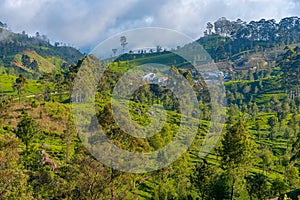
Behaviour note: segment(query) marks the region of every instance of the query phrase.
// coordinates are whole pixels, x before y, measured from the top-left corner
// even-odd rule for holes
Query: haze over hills
[[[18,33],[14,33],[6,29],[6,25],[1,22],[0,31],[0,66],[4,67],[8,70],[12,70],[14,74],[23,72],[28,74],[35,75],[35,77],[40,74],[58,71],[64,68],[73,63],[77,63],[78,60],[85,56],[78,50],[60,43],[50,44],[49,39],[45,35],[41,35],[40,36],[38,32],[35,37],[30,37],[24,32],[20,34]]]

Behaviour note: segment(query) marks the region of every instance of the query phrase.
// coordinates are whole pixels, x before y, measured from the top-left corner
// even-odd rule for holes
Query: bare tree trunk
[[[235,180],[236,182],[235,177],[233,177],[233,182],[231,188],[231,198],[229,199],[234,200],[234,196],[235,188],[234,190]]]

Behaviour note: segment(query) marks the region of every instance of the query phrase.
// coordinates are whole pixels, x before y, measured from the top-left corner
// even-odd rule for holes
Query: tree
[[[283,200],[293,200],[293,199],[288,197],[287,194],[284,194],[284,196]],[[298,198],[299,200],[299,197]]]
[[[47,36],[46,35],[42,35],[41,38],[42,40],[47,42],[49,40]]]
[[[62,101],[62,95],[64,94],[62,94],[64,87],[64,78],[62,74],[58,73],[55,76],[55,89],[59,96],[59,100]]]
[[[262,139],[261,138],[261,126],[258,120],[256,120],[255,123],[255,129],[257,133],[258,136],[258,140]]]
[[[290,187],[291,188],[295,189],[299,187],[300,183],[299,172],[298,168],[292,165],[289,165],[286,170],[285,175],[286,180]]]
[[[18,77],[13,85],[13,87],[16,91],[17,90],[19,98],[19,102],[20,102],[24,87],[27,85],[27,81],[22,73],[21,75],[20,73],[19,77]]]
[[[253,71],[249,69],[248,72],[248,79],[249,81],[253,81],[254,79]]]
[[[162,51],[162,47],[159,45],[157,45],[156,48],[156,52],[158,53]]]
[[[117,50],[115,47],[113,50],[112,48],[112,51],[115,58],[117,51]]]
[[[0,199],[26,199],[31,200],[35,199],[31,196],[30,188],[27,184],[28,179],[29,181],[29,175],[26,175],[22,170],[18,169],[7,169],[3,170],[0,170]]]
[[[251,87],[248,85],[246,85],[243,89],[243,93],[246,94],[247,94],[251,91]]]
[[[295,112],[289,121],[288,124],[293,130],[294,136],[297,136],[297,132],[299,132],[300,118],[298,114],[296,113]]]
[[[276,177],[276,179],[272,181],[272,185],[271,190],[274,196],[275,195],[281,195],[285,193],[288,189],[288,186],[286,182],[280,177]]]
[[[288,47],[286,53],[284,54],[282,59],[277,62],[277,66],[281,67],[282,73],[283,71],[282,77],[283,85],[286,90],[291,90],[298,91],[299,89],[300,81],[300,62],[298,58],[299,58],[299,52],[295,51],[298,49],[294,48]]]
[[[270,185],[268,183],[267,176],[264,175],[260,173],[254,173],[251,175],[246,177],[246,187],[250,197],[250,200],[252,200],[254,196],[255,197],[260,200],[266,199],[267,196],[268,198],[268,193],[270,189]]]
[[[74,85],[74,81],[77,75],[77,73],[80,67],[83,62],[83,59],[82,59],[78,61],[77,65],[73,64],[68,67],[67,75],[66,76],[65,81],[64,83],[66,84],[68,91],[69,95],[69,99],[71,102],[72,98],[72,93]]]
[[[28,153],[30,142],[34,140],[40,131],[40,129],[38,125],[35,121],[35,120],[31,118],[28,114],[23,112],[21,116],[21,120],[18,124],[17,126],[16,135],[24,142],[26,149],[25,148],[26,156]]]
[[[254,119],[257,115],[259,111],[259,109],[256,103],[254,102],[252,106],[252,115]]]
[[[230,35],[230,34],[232,30],[231,28],[232,28],[231,22],[224,17],[223,17],[219,19],[214,23],[214,25],[216,34],[224,35],[226,36]]]
[[[39,81],[43,86],[44,93],[43,91],[44,102],[45,100],[46,102],[51,100],[51,91],[50,84],[53,80],[53,74],[51,73],[47,73],[43,74],[40,78]]]
[[[65,141],[66,146],[65,147],[65,153],[66,163],[69,163],[71,157],[73,156],[74,152],[74,143],[76,132],[73,122],[75,120],[73,120],[71,115],[69,115],[69,118],[67,124],[68,129],[64,131]]]
[[[121,36],[120,40],[122,48],[123,48],[123,53],[124,53],[126,45],[128,44],[126,36]]]
[[[300,133],[298,133],[297,138],[297,139],[294,143],[292,149],[292,156],[290,160],[291,161],[295,161],[296,159],[300,159]]]
[[[30,61],[30,57],[28,55],[24,54],[22,56],[22,65],[26,67],[31,63]]]
[[[81,153],[77,153],[75,158],[73,160],[73,165],[77,166],[79,170],[74,171],[74,179],[76,186],[73,190],[73,194],[71,199],[89,199],[93,200],[104,199],[112,199],[110,200],[119,199],[133,199],[131,198],[124,198],[127,192],[123,190],[127,187],[126,183],[132,183],[132,180],[128,180],[129,175],[116,170],[112,168],[107,167],[102,164],[89,155]]]
[[[222,173],[216,177],[216,179],[212,182],[211,189],[209,197],[209,200],[212,199],[218,200],[221,199],[229,199],[231,194],[231,185],[232,181],[231,178],[232,176],[226,172],[224,172]]]
[[[226,52],[223,45],[220,45],[216,50],[216,56],[218,60],[222,60],[226,58]]]
[[[9,98],[5,97],[1,97],[3,98],[0,98],[0,126],[2,122],[1,120],[8,115],[8,109],[10,106],[10,102]]]
[[[30,70],[31,69],[35,71],[38,71],[39,70],[37,61],[35,60],[34,60],[27,66]]]
[[[227,112],[228,112],[227,114],[228,116],[227,123],[229,126],[236,123],[239,119],[238,120],[239,116],[239,111],[237,105],[234,104],[230,106]]]
[[[245,125],[242,119],[239,119],[239,121],[232,125],[228,124],[227,130],[222,141],[222,147],[220,152],[222,159],[221,163],[223,168],[230,174],[232,174],[231,191],[231,200],[233,200],[235,196],[235,185],[237,181],[239,176],[241,176],[247,172],[251,164],[252,150],[252,143],[250,139],[249,135],[245,127]]]
[[[278,120],[276,116],[273,116],[268,119],[268,124],[270,127],[270,139],[273,139],[276,132],[277,124],[278,124]]]
[[[213,182],[215,181],[214,176],[216,176],[215,168],[212,167],[208,165],[208,163],[204,160],[203,162],[199,162],[196,166],[193,173],[192,182],[194,186],[198,191],[200,195],[201,199],[209,199],[211,191]]]
[[[212,34],[213,24],[210,22],[208,22],[207,25],[208,35],[211,35]]]
[[[278,96],[273,95],[275,96],[272,96],[271,101],[270,99],[271,109],[276,112],[277,112],[281,110],[281,104],[277,97]]]
[[[36,38],[40,39],[40,37],[41,37],[39,32],[36,32]]]
[[[51,89],[49,85],[47,85],[49,84],[45,85],[43,94],[44,98],[45,103],[46,102],[49,102],[51,99]]]
[[[33,199],[30,188],[28,186],[27,182],[29,178],[29,175],[26,175],[22,169],[22,167],[20,164],[20,153],[19,155],[20,140],[14,136],[10,135],[10,133],[5,133],[7,134],[0,135],[0,199]]]
[[[266,175],[274,163],[275,156],[274,156],[272,151],[269,148],[265,147],[262,151],[260,157],[262,160],[263,167],[266,173]]]
[[[175,183],[174,186],[175,189],[176,187],[176,195],[178,198],[179,199],[188,199],[190,193],[188,192],[191,190],[190,175],[191,177],[193,171],[191,169],[190,171],[191,165],[190,161],[189,163],[190,158],[189,154],[184,154],[181,158],[174,162],[173,165],[170,166],[172,171],[172,175],[169,173],[172,178],[172,176],[174,177],[173,179]]]
[[[0,28],[7,29],[8,25],[7,24],[0,21]]]

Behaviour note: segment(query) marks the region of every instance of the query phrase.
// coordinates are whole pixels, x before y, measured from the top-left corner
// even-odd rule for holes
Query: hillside
[[[44,36],[29,37],[24,31],[22,34],[12,32],[4,28],[0,28],[0,67],[4,68],[11,71],[10,73],[17,74],[21,72],[36,77],[40,74],[47,73],[64,69],[68,65],[75,63],[84,56],[83,54],[76,49],[72,47],[65,46],[61,46],[58,44],[53,45],[49,43],[49,40]]]
[[[82,57],[81,53],[70,47],[53,46],[41,38],[31,38],[23,34],[15,34],[3,29],[0,44],[1,51],[0,88],[0,199],[137,199],[146,200],[151,199],[250,200],[264,200],[276,198],[298,200],[300,195],[300,51],[298,34],[300,19],[293,17],[283,19],[278,23],[268,20],[246,23],[239,21],[228,22],[223,18],[214,23],[215,31],[210,27],[205,36],[196,41],[201,44],[210,54],[221,72],[216,78],[224,80],[226,92],[225,102],[218,98],[219,106],[213,110],[212,101],[208,87],[210,81],[216,80],[215,74],[209,75],[195,73],[195,65],[210,69],[207,63],[196,57],[193,63],[188,62],[174,52],[166,51],[135,53],[129,52],[113,59],[98,83],[95,95],[89,91],[95,84],[93,78],[102,62],[93,55]],[[184,132],[179,138],[192,133],[192,126],[187,121],[197,124],[194,141],[181,141],[192,144],[176,161],[161,169],[144,173],[128,173],[110,167],[94,159],[98,155],[108,155],[110,148],[103,149],[105,142],[103,138],[107,138],[117,147],[130,152],[147,153],[158,151],[158,162],[166,162],[169,158],[177,155],[179,146],[169,147],[168,144],[175,139],[180,130]],[[173,79],[169,75],[184,78],[194,93],[199,113],[188,106],[182,108],[190,99],[186,90],[182,89],[176,94],[172,89],[180,88],[180,79]],[[90,67],[85,69],[87,81],[74,89],[74,81],[77,74],[85,65]],[[147,79],[152,82],[140,86],[126,99],[126,80],[130,86]],[[145,128],[151,131],[156,130],[156,134],[144,138],[129,134],[127,132],[138,133]],[[226,105],[225,122],[212,122],[212,116],[224,113],[220,105]],[[85,114],[92,110],[96,110],[96,116],[82,115],[77,122],[73,112],[78,107],[82,109],[79,113]],[[201,152],[201,147],[207,140],[217,143],[210,152]],[[137,67],[147,63],[160,63],[166,66],[156,68],[152,66],[141,68]],[[127,167],[136,167],[135,158],[126,158]],[[109,162],[124,162],[119,154]],[[95,100],[95,106],[89,107],[83,102]],[[120,89],[117,98],[112,99],[116,86]],[[129,114],[123,116],[117,121],[115,112]],[[95,129],[101,127],[104,135],[95,134]],[[188,44],[176,50],[188,49],[194,44]],[[222,135],[219,140],[214,141],[219,129]],[[116,99],[119,103],[115,109],[111,106]],[[159,151],[165,147],[169,148],[168,152]],[[209,153],[204,157],[200,157],[201,153]],[[125,74],[132,69],[137,69],[131,73]],[[84,126],[78,128],[78,123]],[[286,23],[292,21],[298,23]]]

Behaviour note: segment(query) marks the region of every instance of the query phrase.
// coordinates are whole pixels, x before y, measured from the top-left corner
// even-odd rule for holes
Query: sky
[[[121,32],[136,28],[151,27],[158,27],[167,28],[181,32],[193,38],[197,39],[202,35],[208,21],[214,22],[221,17],[225,17],[231,20],[239,18],[245,21],[258,20],[263,18],[268,19],[272,18],[278,21],[284,17],[295,16],[300,16],[300,0],[0,0],[0,21],[7,23],[10,29],[15,32],[22,32],[24,29],[29,35],[34,35],[37,31],[48,36],[52,43],[56,41],[71,44],[80,49],[91,49],[104,40],[112,36]]]

